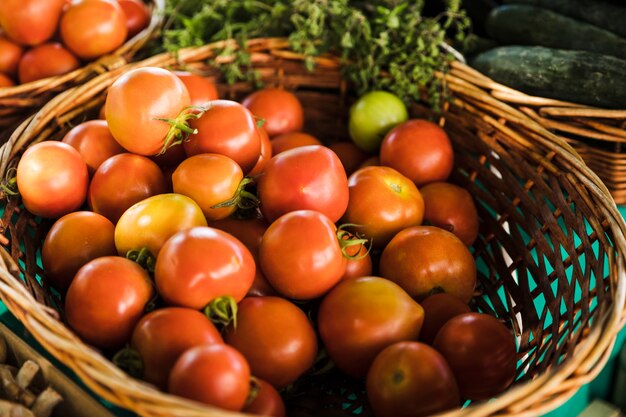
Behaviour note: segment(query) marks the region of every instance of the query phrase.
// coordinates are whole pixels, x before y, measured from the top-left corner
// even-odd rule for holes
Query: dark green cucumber
[[[626,108],[626,61],[615,57],[584,51],[573,51],[554,49],[537,46],[526,47],[522,46],[506,46],[492,49],[476,56],[470,63],[474,68],[498,82],[531,95],[557,99],[606,108]]]
[[[600,0],[505,0],[505,3],[513,3],[528,4],[548,9],[575,19],[587,22],[626,38],[626,3],[618,4]]]
[[[543,46],[560,49],[580,50],[600,53],[626,59],[626,40],[613,33],[590,24],[567,17],[550,10],[528,5],[503,5],[491,11],[486,23],[486,29],[489,35],[501,45],[520,45]]]

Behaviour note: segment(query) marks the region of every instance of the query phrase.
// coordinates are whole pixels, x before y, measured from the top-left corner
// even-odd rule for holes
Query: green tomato
[[[374,91],[364,95],[354,103],[350,110],[349,129],[350,136],[355,144],[364,151],[373,153],[379,150],[381,143],[388,131],[408,119],[408,112],[406,107],[400,98],[388,92],[382,91]]]

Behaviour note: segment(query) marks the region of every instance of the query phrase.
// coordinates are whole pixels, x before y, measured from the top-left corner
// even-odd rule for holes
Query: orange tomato
[[[2,0],[0,3],[0,25],[9,38],[21,44],[32,46],[40,44],[50,39],[56,31],[66,0]]]
[[[271,140],[272,151],[272,155],[276,155],[287,150],[303,146],[312,145],[323,145],[318,139],[313,136],[303,132],[290,132],[288,133],[282,134],[275,137]]]
[[[174,73],[186,86],[190,96],[192,106],[201,106],[206,105],[211,101],[219,98],[215,83],[206,78],[199,75],[184,71],[174,71]]]
[[[18,66],[24,51],[22,46],[1,35],[0,38],[0,73],[3,73],[14,76],[17,72]]]
[[[140,0],[117,0],[123,10],[126,18],[126,25],[129,38],[133,37],[147,27],[150,21],[150,12],[144,3]]]
[[[61,141],[74,147],[81,154],[87,165],[91,177],[94,173],[102,163],[112,156],[125,152],[124,148],[119,145],[112,136],[105,121],[103,120],[92,120],[80,124],[71,129]]]
[[[74,55],[58,43],[47,43],[35,47],[25,52],[18,66],[18,75],[20,83],[25,83],[45,78],[66,74],[78,68],[81,65]]]

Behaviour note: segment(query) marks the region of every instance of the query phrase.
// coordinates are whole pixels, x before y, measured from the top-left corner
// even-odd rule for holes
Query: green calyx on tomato
[[[144,364],[140,354],[138,351],[129,346],[126,346],[115,354],[112,359],[114,364],[131,376],[135,378],[142,378],[144,371]]]
[[[238,209],[246,211],[256,209],[259,205],[260,201],[258,197],[245,189],[249,184],[254,184],[254,180],[249,177],[244,177],[240,182],[236,191],[232,198],[212,206],[210,207],[213,209],[236,206]]]
[[[237,328],[237,309],[238,311],[237,303],[233,297],[229,296],[222,296],[214,299],[204,308],[204,313],[213,323],[227,326],[232,323],[233,328]]]
[[[337,235],[342,254],[349,260],[358,260],[366,257],[369,253],[372,247],[370,239],[363,238],[358,234],[345,230],[345,228],[350,228],[359,227],[359,225],[348,223],[339,226],[337,230]],[[366,253],[361,253],[362,246],[367,248]],[[352,250],[355,246],[359,246],[358,250],[354,251]],[[352,254],[348,252],[354,252]]]
[[[144,248],[127,251],[126,258],[138,264],[150,274],[153,275],[155,270],[156,260],[155,256],[152,254],[148,248],[144,247]]]
[[[7,171],[6,177],[0,185],[0,190],[7,196],[14,196],[19,195],[19,191],[17,187],[17,168],[12,168]]]
[[[177,116],[174,118],[154,118],[157,120],[165,122],[169,124],[170,128],[167,134],[162,148],[158,155],[163,155],[170,147],[181,144],[183,142],[188,139],[189,135],[198,133],[198,130],[190,127],[187,120],[195,120],[200,118],[209,108],[205,106],[188,106]]]

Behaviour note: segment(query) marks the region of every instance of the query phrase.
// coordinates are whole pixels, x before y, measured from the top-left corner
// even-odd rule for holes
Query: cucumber
[[[572,51],[533,46],[504,46],[479,54],[469,64],[479,71],[498,82],[531,95],[557,99],[606,108],[626,108],[626,61],[615,57],[584,51]]]
[[[545,8],[575,19],[587,22],[626,38],[626,8],[623,0],[618,6],[617,2],[609,2],[601,0],[505,0],[505,3],[513,3],[528,4]]]
[[[585,22],[581,22],[546,9],[528,5],[504,5],[493,10],[488,17],[486,24],[486,29],[489,35],[502,45],[530,45],[543,46],[560,49],[581,50],[600,53],[626,59],[626,40],[612,33]]]

